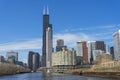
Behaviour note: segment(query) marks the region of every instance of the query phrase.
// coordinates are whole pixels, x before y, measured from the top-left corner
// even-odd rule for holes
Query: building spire
[[[47,5],[47,14],[49,14],[49,9]]]
[[[50,14],[49,13],[49,9],[48,6],[44,6],[43,10],[43,14],[46,15]]]

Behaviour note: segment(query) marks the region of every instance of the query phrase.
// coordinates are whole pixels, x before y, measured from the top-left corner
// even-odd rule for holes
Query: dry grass
[[[31,71],[30,70],[26,68],[16,65],[7,63],[0,63],[0,75],[7,75],[20,73],[27,72]]]

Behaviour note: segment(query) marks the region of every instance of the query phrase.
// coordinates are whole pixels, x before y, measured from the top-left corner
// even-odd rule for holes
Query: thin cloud
[[[40,49],[42,44],[41,45],[42,41],[41,39],[33,39],[31,40],[20,42],[13,42],[2,44],[0,44],[0,51],[5,51],[14,50],[18,50],[31,49]]]
[[[17,50],[33,49],[41,49],[42,47],[42,39],[41,38],[39,39],[34,39],[26,41],[20,42],[13,42],[2,44],[0,44],[0,51],[4,51]],[[63,39],[65,41],[65,45],[69,46],[70,47],[74,47],[75,46],[77,41],[84,40],[89,40],[93,39],[93,37],[89,35],[82,33],[70,34],[72,33],[67,33],[63,34],[54,34],[53,41],[53,47],[57,46],[56,45],[57,38],[58,39]]]
[[[69,33],[65,33],[63,34],[55,34],[54,37],[54,42],[58,39],[63,39],[65,43],[65,45],[69,45],[67,46],[72,47],[76,46],[76,42],[82,40],[88,41],[89,40],[93,40],[95,38],[91,36],[83,33],[74,33],[76,34]],[[55,46],[57,44],[54,44],[54,48]]]
[[[61,32],[71,32],[82,31],[95,30],[103,30],[114,29],[118,29],[118,26],[120,29],[120,24],[116,24],[118,25],[112,25],[100,26],[89,27],[88,29],[88,27],[86,28],[87,27],[81,28],[71,29],[67,29]]]
[[[69,47],[74,47],[76,46],[76,42],[82,40],[88,41],[91,40],[100,40],[107,41],[105,40],[110,41],[112,40],[112,35],[116,29],[116,28],[120,27],[120,24],[116,25],[111,25],[109,26],[95,27],[96,30],[97,29],[101,32],[94,32],[94,30],[93,31],[93,33],[82,33],[78,32],[72,33],[68,31],[68,30],[67,28],[65,33],[58,33],[53,35],[53,45],[55,49],[57,39],[63,39],[65,43],[65,45],[67,45]],[[42,47],[42,38],[37,38],[39,39],[31,39],[23,41],[17,42],[13,42],[2,44],[0,44],[0,51],[4,51],[17,50],[33,49],[41,49]],[[81,29],[72,29],[74,30],[71,29],[72,31],[79,30]],[[94,29],[95,28],[91,28],[90,27],[91,31],[93,29]],[[87,30],[88,29],[90,29],[88,28],[83,28]],[[81,30],[83,30],[82,27]],[[109,41],[108,43],[110,43]]]

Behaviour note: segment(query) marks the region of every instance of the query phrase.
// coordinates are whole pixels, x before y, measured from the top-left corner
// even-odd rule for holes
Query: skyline
[[[92,1],[86,0],[79,0],[63,1],[65,0],[60,1],[50,0],[52,1],[44,0],[34,0],[36,1],[28,0],[24,1],[24,0],[19,1],[11,0],[12,1],[6,0],[1,0],[0,3],[0,12],[1,10],[0,17],[0,38],[1,36],[0,45],[0,55],[6,55],[5,52],[8,51],[13,50],[18,52],[20,56],[20,60],[25,61],[22,59],[26,59],[29,50],[38,51],[41,55],[42,39],[42,23],[43,7],[47,5],[48,5],[49,8],[50,20],[53,25],[53,32],[54,46],[55,48],[56,40],[59,39],[64,39],[65,45],[67,45],[69,48],[76,47],[76,42],[81,40],[82,39],[87,41],[90,40],[101,40],[111,46],[113,45],[112,41],[112,37],[113,33],[117,31],[120,27],[120,19],[119,15],[120,13],[119,9],[120,5],[119,4],[119,0],[114,1],[114,0],[108,1],[110,0],[103,0],[99,1],[91,0]],[[25,55],[23,56],[26,52],[26,57]],[[80,36],[82,37],[77,37]]]

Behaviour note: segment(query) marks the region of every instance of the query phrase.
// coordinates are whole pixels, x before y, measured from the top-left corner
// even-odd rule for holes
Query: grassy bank
[[[0,76],[5,75],[10,75],[22,73],[30,72],[31,71],[27,68],[24,68],[24,67],[12,64],[6,63],[0,63]]]

